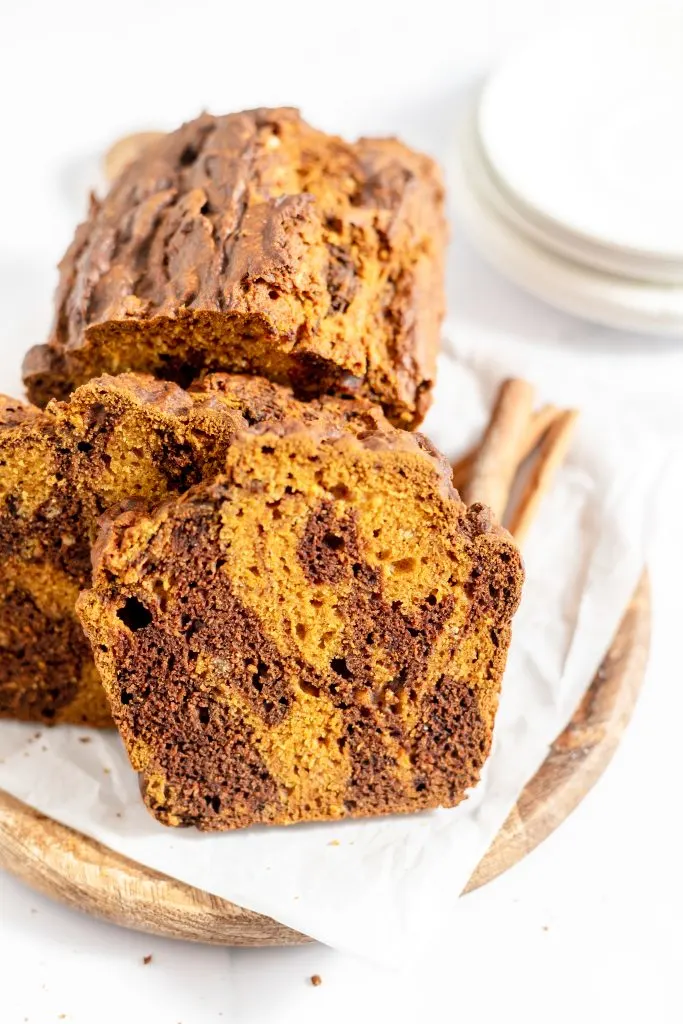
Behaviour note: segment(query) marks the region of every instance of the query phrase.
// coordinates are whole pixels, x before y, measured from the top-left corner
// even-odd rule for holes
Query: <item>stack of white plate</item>
[[[456,211],[476,246],[493,265],[522,287],[562,309],[608,325],[666,335],[683,335],[683,18],[654,15],[622,23],[591,20],[537,40],[512,56],[487,82],[461,128],[451,182]]]

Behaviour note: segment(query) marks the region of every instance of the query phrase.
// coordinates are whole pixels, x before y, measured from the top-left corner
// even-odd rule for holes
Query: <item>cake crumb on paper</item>
[[[83,744],[87,744],[91,742],[91,737],[87,736],[83,736],[79,737],[79,742]]]
[[[151,953],[147,955],[143,956],[142,961],[144,965],[149,965],[152,961],[153,957]]]
[[[322,980],[319,974],[315,974],[310,977],[310,982],[312,986],[317,987],[322,984]]]
[[[340,841],[336,839],[331,841],[328,844],[328,846],[338,846],[340,845]]]

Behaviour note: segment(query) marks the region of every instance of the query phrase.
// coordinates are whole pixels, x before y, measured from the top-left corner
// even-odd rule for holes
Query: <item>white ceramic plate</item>
[[[531,293],[567,312],[613,327],[668,336],[683,336],[683,286],[643,283],[596,271],[548,250],[526,234],[514,229],[488,198],[497,188],[480,156],[473,115],[461,124],[449,176],[451,197],[457,214],[472,241],[486,259],[511,280]]]
[[[603,244],[566,229],[519,202],[516,197],[497,176],[487,159],[477,135],[473,131],[472,144],[476,148],[479,165],[477,188],[489,204],[515,233],[520,233],[550,252],[590,269],[640,282],[683,285],[683,262],[669,257],[657,257]]]
[[[479,109],[478,128],[484,152],[496,179],[511,193],[519,207],[552,227],[572,233],[601,246],[625,250],[637,257],[683,261],[683,13],[664,13],[653,9],[635,18],[592,19],[556,30],[518,50],[486,84]]]

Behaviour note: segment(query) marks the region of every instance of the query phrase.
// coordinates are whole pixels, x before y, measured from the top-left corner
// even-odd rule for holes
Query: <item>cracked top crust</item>
[[[81,225],[61,265],[54,326],[48,344],[32,349],[25,360],[24,375],[32,400],[41,405],[99,373],[139,369],[185,384],[204,369],[257,373],[292,385],[300,395],[332,393],[362,395],[380,403],[393,423],[410,427],[421,421],[429,401],[443,309],[443,260],[446,235],[441,177],[433,161],[392,139],[361,139],[353,145],[309,127],[294,109],[257,109],[221,117],[205,114],[152,144],[122,173],[103,202],[93,198],[88,220]]]

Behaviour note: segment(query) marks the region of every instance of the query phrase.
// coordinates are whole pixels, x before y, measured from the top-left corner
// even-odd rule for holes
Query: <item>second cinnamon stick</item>
[[[532,413],[534,390],[532,384],[520,379],[507,379],[500,387],[491,419],[474,461],[470,478],[464,489],[463,497],[467,503],[480,502],[490,507],[498,519],[502,519],[508,500],[512,484],[520,459]]]

